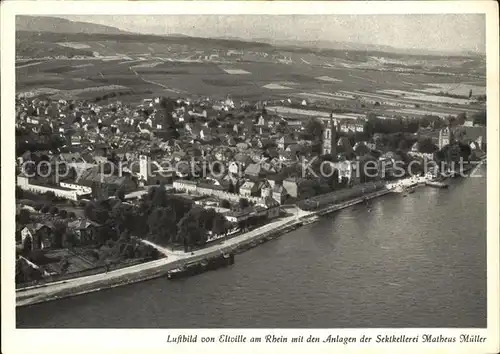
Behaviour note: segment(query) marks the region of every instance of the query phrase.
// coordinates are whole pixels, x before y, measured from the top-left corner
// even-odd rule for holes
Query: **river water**
[[[393,194],[371,201],[371,209],[358,205],[324,217],[318,222],[301,228],[237,256],[234,266],[182,280],[170,281],[164,278],[62,300],[17,309],[17,326],[24,328],[184,328],[211,327],[252,328],[277,327],[282,328],[305,327],[321,328],[380,327],[486,327],[486,178],[467,178],[453,180],[449,189],[444,190],[422,187],[406,197]]]

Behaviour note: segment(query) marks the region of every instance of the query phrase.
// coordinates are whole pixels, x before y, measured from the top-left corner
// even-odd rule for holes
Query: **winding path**
[[[246,233],[238,235],[223,241],[189,253],[185,253],[181,251],[173,251],[145,240],[142,241],[159,250],[165,257],[160,259],[103,273],[35,286],[16,290],[16,306],[24,306],[54,299],[82,294],[118,286],[162,276],[168,271],[188,262],[198,261],[208,257],[215,256],[223,252],[233,252],[238,246],[251,243],[266,237],[271,233],[281,230],[294,225],[312,222],[317,219],[316,215],[325,214],[321,211],[305,211],[293,205],[287,205],[283,208],[289,212],[288,216],[280,218]],[[387,193],[389,190],[375,192],[362,198],[358,198],[335,205],[327,207],[326,212],[336,211],[361,202],[367,198],[372,199]]]
[[[145,79],[145,78],[135,71],[132,66],[128,68],[137,76],[145,82],[148,83],[164,88],[166,90],[179,94],[189,94],[188,92],[180,90],[170,88],[167,86],[157,82],[150,80]]]
[[[154,246],[167,257],[157,260],[103,273],[35,286],[16,290],[16,306],[24,306],[56,298],[62,293],[72,291],[69,296],[107,288],[109,283],[118,285],[119,281],[125,277],[132,279],[141,279],[140,274],[150,271],[153,273],[172,269],[184,263],[203,259],[208,256],[213,256],[225,251],[231,251],[239,245],[261,237],[269,232],[290,224],[296,219],[296,215],[282,218],[246,233],[234,237],[225,241],[221,244],[215,244],[190,253],[186,253],[179,251],[171,251],[155,244]],[[80,287],[94,285],[91,290],[74,290]],[[148,240],[146,243],[151,244]]]

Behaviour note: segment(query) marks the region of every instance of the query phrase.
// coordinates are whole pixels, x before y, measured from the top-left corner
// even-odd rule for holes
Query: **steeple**
[[[439,133],[439,138],[438,145],[439,149],[441,149],[445,146],[451,144],[453,141],[453,134],[451,129],[450,126],[445,126],[447,127],[442,128]]]
[[[336,158],[336,151],[337,129],[337,125],[333,118],[333,113],[332,113],[325,128],[323,135],[322,144],[322,154],[325,155],[330,154]]]
[[[337,127],[339,126],[336,121],[334,121],[332,115],[331,115],[330,119],[331,123],[330,122],[332,132],[331,143],[331,154],[336,160],[337,152],[336,154],[337,140]]]

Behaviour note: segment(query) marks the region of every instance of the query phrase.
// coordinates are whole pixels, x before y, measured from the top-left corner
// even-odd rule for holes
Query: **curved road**
[[[298,218],[296,215],[282,218],[246,233],[239,235],[225,241],[221,244],[216,244],[190,253],[186,253],[179,251],[171,251],[156,245],[154,246],[168,257],[157,260],[128,267],[108,272],[56,282],[16,290],[16,306],[23,306],[44,301],[49,298],[57,297],[57,295],[66,291],[71,291],[80,287],[95,285],[99,291],[98,284],[102,284],[102,287],[107,287],[111,283],[119,283],[127,279],[144,278],[143,273],[153,273],[170,270],[184,263],[203,259],[209,256],[214,256],[223,251],[231,251],[239,245],[246,243],[264,236],[270,231],[278,229],[291,223]],[[90,291],[88,289],[85,291],[74,290],[71,295]]]
[[[204,258],[217,255],[223,252],[230,252],[239,246],[266,237],[269,233],[292,225],[301,222],[308,222],[307,216],[319,215],[322,211],[305,211],[291,205],[286,207],[289,216],[281,218],[243,234],[238,235],[224,241],[190,253],[185,253],[181,251],[172,251],[147,241],[143,241],[156,248],[167,257],[161,259],[124,268],[108,272],[56,282],[16,290],[16,306],[23,306],[61,297],[76,295],[137,281],[149,279],[160,276],[169,270],[177,267],[185,263],[200,260]],[[336,210],[351,206],[353,200],[332,206]],[[371,194],[373,198],[379,196],[380,191]]]
[[[160,83],[154,81],[148,80],[143,77],[134,70],[132,66],[128,68],[137,76],[142,80],[145,82],[164,88],[166,90],[179,94],[189,94],[188,92],[170,88]]]

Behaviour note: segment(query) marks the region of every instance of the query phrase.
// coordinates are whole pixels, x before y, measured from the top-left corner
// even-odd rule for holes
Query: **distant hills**
[[[216,47],[230,48],[271,47],[269,43],[260,43],[255,41],[242,39],[233,40],[229,39],[207,38],[194,37],[179,33],[164,35],[147,34],[123,31],[115,27],[77,21],[72,21],[56,17],[40,16],[16,16],[16,40],[21,41],[33,40],[40,41],[51,42],[101,40],[117,40],[129,42],[136,41],[140,41],[148,43],[154,43],[158,42],[167,43],[183,43],[188,42],[192,45],[201,45],[206,46],[212,44]]]
[[[56,17],[34,16],[16,16],[16,31],[44,32],[61,33],[66,33],[70,34],[73,33],[96,34],[132,34],[129,32],[123,31],[115,27],[83,22],[69,20]]]
[[[481,56],[481,53],[467,52],[447,52],[408,48],[398,48],[387,45],[378,45],[350,42],[322,40],[309,41],[303,40],[278,40],[266,38],[256,38],[253,40],[264,43],[268,43],[274,46],[287,47],[308,48],[318,50],[324,49],[329,50],[361,51],[374,52],[383,52],[387,53],[411,55],[452,56]],[[221,38],[235,40],[239,38],[231,37],[223,37]]]
[[[333,41],[323,40],[308,41],[306,40],[278,40],[266,38],[257,38],[254,40],[261,42],[268,43],[276,46],[297,47],[305,48],[322,49],[347,50],[348,51],[376,51],[395,52],[399,49],[390,46],[386,46],[374,45],[350,42]]]
[[[247,48],[264,48],[268,50],[289,50],[299,52],[312,52],[337,55],[357,52],[361,54],[380,55],[431,56],[464,56],[483,57],[484,54],[465,52],[459,53],[441,52],[412,49],[402,49],[389,46],[325,40],[310,41],[300,40],[280,40],[265,38],[244,39],[237,37],[201,38],[179,33],[162,35],[143,34],[124,31],[115,27],[78,21],[73,21],[56,17],[36,16],[16,16],[16,22],[17,40],[28,46],[29,41],[46,42],[45,48],[51,42],[99,40],[138,41],[145,43],[161,42],[165,44],[172,43],[181,43],[204,47],[243,49]],[[21,53],[26,51],[24,44]]]

